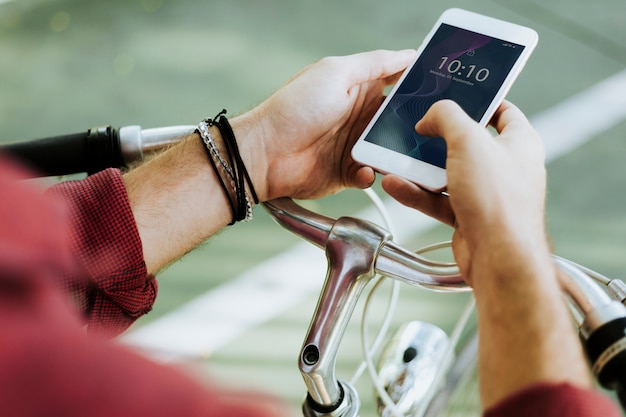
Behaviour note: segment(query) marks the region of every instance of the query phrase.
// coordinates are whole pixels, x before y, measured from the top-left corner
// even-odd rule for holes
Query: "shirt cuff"
[[[151,310],[157,294],[157,283],[154,277],[148,274],[143,257],[141,241],[120,171],[116,169],[108,169],[81,180],[69,181],[54,186],[49,192],[60,195],[69,204],[72,242],[75,253],[82,270],[82,277],[67,277],[68,285],[87,318],[90,332],[103,333],[110,335],[118,334],[130,326],[137,318]]]
[[[617,406],[607,397],[596,390],[577,387],[568,383],[552,383],[546,382],[535,384],[509,396],[485,412],[484,417],[525,417],[529,416],[556,417],[590,417],[594,416],[613,417],[623,416]]]

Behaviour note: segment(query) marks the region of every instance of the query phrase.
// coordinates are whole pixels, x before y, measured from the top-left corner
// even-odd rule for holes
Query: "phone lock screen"
[[[414,65],[401,84],[364,140],[445,169],[446,153],[445,141],[441,138],[426,137],[416,133],[414,127],[416,122],[422,118],[430,107],[436,102],[445,99],[451,99],[460,105],[469,116],[478,122],[482,118],[525,47],[523,46],[442,23]]]

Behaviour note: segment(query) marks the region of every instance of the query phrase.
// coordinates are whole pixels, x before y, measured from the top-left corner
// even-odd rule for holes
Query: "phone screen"
[[[524,46],[445,24],[441,24],[410,71],[403,80],[364,140],[426,162],[445,169],[446,153],[445,141],[441,138],[426,137],[416,133],[414,127],[416,122],[423,117],[432,104],[443,99],[451,99],[460,105],[469,116],[478,122],[483,117],[507,76],[524,50]]]

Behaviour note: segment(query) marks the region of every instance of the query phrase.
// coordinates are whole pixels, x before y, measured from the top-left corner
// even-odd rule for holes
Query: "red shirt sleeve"
[[[534,385],[508,397],[501,402],[485,412],[484,417],[526,417],[531,416],[552,417],[621,417],[622,413],[612,401],[601,393],[594,390],[581,388],[565,383],[558,384],[554,383],[543,383]]]
[[[128,199],[124,183],[119,170],[109,169],[80,180],[64,182],[54,186],[48,192],[61,198],[69,204],[70,235],[72,248],[82,271],[76,275],[65,275],[62,279],[62,286],[70,292],[87,321],[88,331],[111,336],[117,335],[129,327],[137,318],[151,310],[157,293],[157,282],[153,276],[148,275],[143,258],[142,245]]]
[[[58,287],[59,275],[80,277],[73,256],[75,251],[85,249],[87,253],[80,255],[93,283],[82,287],[80,296],[93,305],[92,323],[102,325],[111,322],[118,329],[148,308],[155,292],[153,279],[145,275],[138,238],[125,200],[118,197],[124,193],[118,172],[108,172],[85,181],[64,185],[57,193],[68,192],[73,204],[72,226],[68,228],[66,206],[56,199],[42,197],[42,190],[20,183],[18,170],[0,157],[0,413],[2,417],[78,416],[101,417],[123,416],[144,417],[186,416],[191,417],[264,417],[285,415],[283,406],[262,395],[227,392],[200,384],[174,368],[156,364],[115,343],[97,336],[88,337],[83,330],[83,323]],[[94,255],[96,262],[83,259]],[[119,241],[131,240],[131,245]],[[126,256],[123,248],[132,252]]]

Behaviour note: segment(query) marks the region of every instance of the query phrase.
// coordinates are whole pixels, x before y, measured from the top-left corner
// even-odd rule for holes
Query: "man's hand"
[[[545,174],[543,146],[538,135],[521,112],[509,103],[503,103],[491,123],[499,134],[494,137],[470,118],[454,102],[442,101],[434,105],[416,127],[420,134],[443,137],[447,144],[448,196],[431,193],[397,177],[388,176],[382,181],[385,190],[404,204],[421,210],[454,227],[453,252],[463,276],[474,289],[479,319],[479,370],[482,405],[488,408],[526,387],[545,382],[561,383],[565,382],[584,387],[591,386],[585,359],[562,297],[555,269],[552,264],[544,226]]]
[[[536,246],[538,242],[545,242],[544,217],[545,193],[545,181],[544,154],[541,139],[520,110],[506,101],[495,114],[492,124],[499,134],[495,137],[465,114],[458,105],[450,101],[442,101],[435,104],[415,127],[422,135],[445,137],[447,149],[448,196],[429,192],[399,177],[387,176],[382,183],[385,190],[403,204],[418,209],[457,229],[454,238],[455,256],[467,280],[473,281],[470,262],[476,256],[475,252],[484,248],[492,253],[494,249],[518,251],[522,248]]]
[[[261,105],[239,118],[233,120],[233,125],[237,137],[247,137],[247,132],[253,131],[257,134],[253,139],[242,144],[245,164],[252,173],[253,182],[261,201],[286,196],[297,198],[318,198],[348,187],[364,188],[372,184],[375,178],[374,171],[370,168],[359,166],[350,157],[351,148],[384,99],[384,89],[398,78],[400,74],[416,56],[414,50],[396,51],[385,51],[381,50],[340,57],[327,57],[301,71]]]
[[[251,111],[230,121],[239,145],[240,152],[260,201],[286,196],[297,198],[318,198],[350,186],[367,188],[374,180],[374,170],[356,165],[349,155],[352,146],[383,100],[384,88],[394,81],[415,56],[415,51],[375,51],[343,57],[326,58],[304,69],[267,100]],[[142,241],[145,262],[150,273],[154,273],[191,250],[227,225],[232,218],[229,202],[210,163],[202,140],[195,134],[126,174],[124,178],[129,198]],[[223,143],[218,129],[211,128],[216,144]]]

